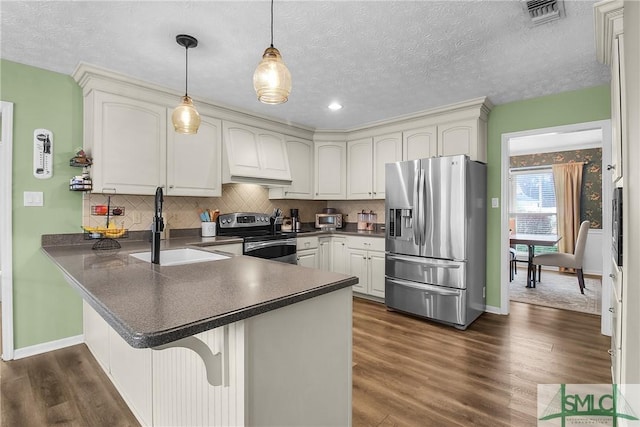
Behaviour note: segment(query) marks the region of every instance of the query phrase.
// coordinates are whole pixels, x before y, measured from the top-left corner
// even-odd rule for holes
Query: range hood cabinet
[[[223,125],[223,183],[249,183],[273,186],[288,186],[292,183],[286,143],[284,135],[244,125],[225,121]]]

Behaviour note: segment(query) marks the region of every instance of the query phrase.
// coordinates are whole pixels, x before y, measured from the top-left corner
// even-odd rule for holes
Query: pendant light
[[[271,44],[265,51],[261,61],[254,72],[253,81],[254,87],[259,101],[268,104],[278,104],[286,102],[291,91],[292,86],[290,73],[283,61],[280,52],[273,46],[273,0],[271,2]]]
[[[188,84],[188,49],[196,47],[198,43],[197,39],[189,35],[182,34],[176,36],[176,42],[181,46],[185,48],[185,94],[182,98],[182,102],[179,106],[175,108],[172,114],[172,121],[175,131],[182,134],[196,134],[198,130],[201,121],[200,116],[187,92]]]

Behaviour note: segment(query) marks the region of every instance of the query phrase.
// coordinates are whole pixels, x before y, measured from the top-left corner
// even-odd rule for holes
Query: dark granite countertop
[[[342,236],[347,235],[383,238],[385,237],[385,231],[383,228],[383,224],[376,224],[374,231],[365,231],[357,230],[357,223],[346,223],[343,228],[332,230],[326,230],[316,229],[312,223],[304,223],[302,229],[296,233],[301,237],[308,236]]]
[[[81,295],[133,348],[147,348],[163,344],[356,284],[359,279],[351,276],[239,255],[222,260],[172,266],[160,266],[141,261],[128,255],[131,253],[150,250],[150,244],[144,240],[121,240],[122,247],[117,254],[104,256],[91,249],[92,243],[59,244],[65,239],[43,237],[43,251],[63,272],[69,283],[77,289]],[[160,248],[169,249],[207,245],[205,249],[215,251],[216,245],[242,242],[240,238],[204,238],[182,237],[163,241]]]

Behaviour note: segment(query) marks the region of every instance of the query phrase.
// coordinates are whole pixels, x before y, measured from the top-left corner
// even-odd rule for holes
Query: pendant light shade
[[[200,116],[194,105],[192,99],[186,95],[182,98],[182,103],[177,107],[174,110],[172,114],[172,121],[175,131],[182,134],[197,134],[201,120]]]
[[[254,72],[253,81],[254,87],[259,101],[268,104],[279,104],[287,101],[292,87],[291,75],[282,58],[281,53],[273,46],[273,0],[271,1],[271,45],[265,51],[261,61]]]
[[[175,108],[172,114],[172,121],[175,131],[182,134],[196,134],[201,122],[200,116],[195,107],[192,100],[188,95],[188,49],[197,46],[198,42],[196,38],[185,34],[176,36],[176,42],[181,46],[185,47],[185,94],[182,98],[182,102],[179,106]]]

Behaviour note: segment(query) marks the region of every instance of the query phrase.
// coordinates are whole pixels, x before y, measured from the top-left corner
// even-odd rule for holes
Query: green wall
[[[51,234],[79,232],[82,219],[82,193],[68,191],[69,178],[80,173],[81,169],[69,167],[69,160],[82,144],[82,91],[70,76],[23,65],[5,60],[0,60],[0,96],[2,100],[14,103],[13,146],[13,272],[14,348],[17,349],[82,334],[82,307],[80,297],[64,280],[60,271],[40,252],[41,234]],[[32,173],[33,133],[36,128],[44,128],[53,132],[53,176],[49,179],[36,179]],[[44,207],[23,207],[23,191],[40,191],[44,193]]]
[[[610,93],[609,84],[591,88],[498,105],[490,113],[488,123],[488,198],[501,197],[501,134],[528,130],[610,119]],[[488,209],[487,239],[487,305],[500,308],[500,251],[500,225],[501,218],[500,209]]]

